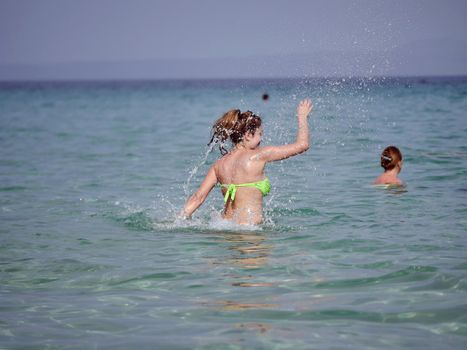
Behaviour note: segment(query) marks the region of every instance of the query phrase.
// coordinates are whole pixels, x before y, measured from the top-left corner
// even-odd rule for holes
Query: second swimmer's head
[[[384,149],[384,150],[381,155],[381,165],[384,169],[385,171],[389,171],[397,167],[399,167],[399,171],[401,170],[402,166],[402,155],[400,151],[397,147],[393,146],[389,146]]]

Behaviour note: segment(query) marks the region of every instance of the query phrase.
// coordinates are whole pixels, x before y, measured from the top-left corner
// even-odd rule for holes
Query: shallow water
[[[0,347],[10,349],[81,349],[85,348],[196,349],[449,348],[465,348],[467,337],[467,79],[360,80],[194,81],[24,84],[2,84],[0,97]],[[293,141],[296,129],[293,111],[300,98],[311,96],[316,106],[311,118],[312,146],[306,154],[267,166],[267,174],[273,184],[271,195],[265,198],[266,223],[258,227],[240,227],[221,221],[222,196],[216,188],[190,222],[176,220],[176,214],[219,153],[207,149],[211,122],[229,108],[250,109],[263,115],[265,145]],[[408,185],[400,190],[373,187],[370,182],[381,172],[378,163],[380,151],[390,143],[399,146],[405,159],[401,178]],[[269,92],[270,101],[261,101],[262,92]]]

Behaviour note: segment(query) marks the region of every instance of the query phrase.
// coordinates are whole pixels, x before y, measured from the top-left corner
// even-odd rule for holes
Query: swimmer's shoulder
[[[373,182],[373,185],[384,185],[385,183],[384,178],[383,180],[383,175],[379,175]]]
[[[378,188],[388,189],[389,188],[405,188],[406,186],[406,184],[398,179],[398,181],[388,182],[376,182],[376,180],[373,184],[373,187]]]
[[[255,149],[250,151],[249,160],[264,162],[265,162],[265,160],[264,155],[269,152],[270,152],[273,147],[274,146],[262,146],[264,147],[259,147]]]
[[[377,185],[375,186],[382,185],[388,185],[399,186],[403,186],[404,184],[401,180],[397,178],[395,179],[389,179],[385,178],[384,174],[383,174],[379,176],[374,180],[373,185]]]
[[[213,164],[211,168],[213,168],[216,173],[217,173],[219,169],[225,161],[224,156],[216,160]]]

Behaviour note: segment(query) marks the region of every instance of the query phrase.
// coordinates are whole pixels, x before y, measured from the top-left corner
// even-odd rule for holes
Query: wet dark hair
[[[234,109],[227,112],[215,122],[212,128],[212,136],[208,146],[214,143],[218,143],[221,154],[225,155],[228,151],[225,147],[225,143],[229,138],[234,145],[235,145],[241,142],[245,134],[250,133],[254,134],[257,129],[261,126],[261,118],[250,111],[242,112],[238,109]]]
[[[384,169],[386,171],[394,169],[401,160],[402,162],[402,155],[400,151],[397,147],[393,146],[389,146],[384,149],[384,150],[381,155],[381,165]]]

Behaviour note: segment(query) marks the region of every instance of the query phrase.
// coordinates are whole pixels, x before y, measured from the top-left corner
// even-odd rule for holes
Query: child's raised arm
[[[278,146],[269,146],[262,148],[260,152],[257,156],[260,159],[266,162],[281,160],[291,157],[309,150],[309,139],[308,116],[311,112],[313,108],[312,100],[306,99],[300,102],[297,108],[298,131],[295,143]]]

